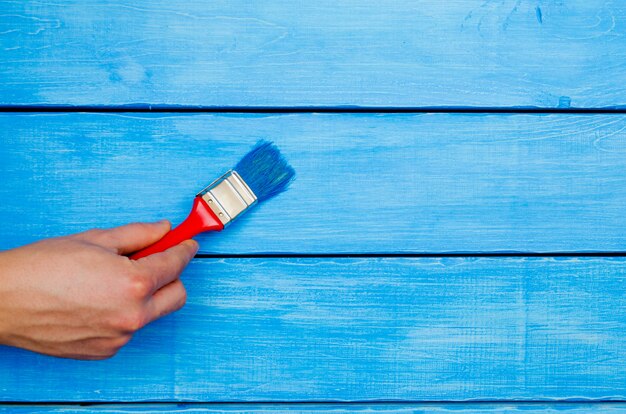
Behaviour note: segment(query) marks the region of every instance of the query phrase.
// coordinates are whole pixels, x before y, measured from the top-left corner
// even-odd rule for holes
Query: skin
[[[147,324],[181,308],[186,300],[186,290],[178,277],[198,250],[196,241],[188,240],[166,251],[134,261],[124,257],[149,245],[163,237],[171,227],[168,221],[153,223],[136,223],[105,230],[97,229],[64,237],[47,239],[12,250],[0,252],[0,343],[58,357],[92,360],[106,359],[112,356],[132,338],[133,334]]]

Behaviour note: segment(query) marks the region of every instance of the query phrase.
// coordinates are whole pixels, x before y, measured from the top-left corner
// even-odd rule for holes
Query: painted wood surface
[[[408,400],[413,401],[485,400],[626,399],[626,297],[622,291],[626,276],[626,258],[516,258],[399,258],[319,259],[311,258],[203,259],[194,261],[183,276],[189,292],[188,304],[182,311],[146,327],[114,359],[98,362],[63,360],[0,347],[0,400],[9,401],[282,401]]]
[[[247,413],[296,414],[408,414],[435,413],[466,414],[493,413],[501,414],[516,413],[553,413],[570,414],[595,412],[604,413],[626,413],[626,403],[476,403],[392,404],[386,403],[373,405],[361,404],[238,404],[231,405],[203,404],[121,404],[81,406],[72,405],[58,406],[7,406],[0,405],[0,413],[18,413],[79,414],[93,412],[113,414],[130,414],[169,413],[192,414],[200,413],[213,414]]]
[[[166,217],[178,223],[187,214],[194,194],[230,167],[260,138],[274,139],[297,170],[298,176],[290,191],[258,207],[221,234],[200,237],[203,253],[223,254],[274,253],[414,253],[515,251],[532,252],[626,250],[626,115],[332,114],[254,115],[225,114],[1,114],[0,119],[0,217],[0,248],[11,248],[43,237]]]
[[[345,105],[393,107],[436,106],[476,106],[601,107],[626,105],[626,2],[602,0],[449,0],[374,2],[325,0],[293,3],[289,1],[254,2],[246,1],[86,0],[51,2],[5,0],[0,3],[0,105],[23,104],[108,105],[141,104],[221,106],[332,106]]]

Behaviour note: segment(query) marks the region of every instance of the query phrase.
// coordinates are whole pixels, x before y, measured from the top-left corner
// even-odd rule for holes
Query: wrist
[[[8,282],[8,277],[6,273],[6,269],[8,266],[6,252],[0,252],[0,345],[8,345],[9,327],[9,321],[10,315],[7,314],[6,309],[3,308],[2,303],[6,303],[6,297],[7,292],[1,287],[7,286]]]

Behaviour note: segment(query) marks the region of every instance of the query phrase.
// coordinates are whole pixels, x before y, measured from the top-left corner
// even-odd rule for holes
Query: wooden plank
[[[0,218],[0,248],[9,248],[44,237],[141,220],[154,220],[166,217],[178,223],[187,214],[194,194],[232,165],[260,138],[274,138],[297,170],[298,178],[289,192],[259,207],[223,233],[200,237],[202,252],[222,254],[275,253],[414,253],[520,251],[531,252],[626,250],[626,115],[384,114],[293,114],[289,115],[211,114],[13,114],[0,114]]]
[[[100,362],[61,360],[6,348],[0,350],[0,399],[4,401],[314,401],[348,401],[403,400],[407,401],[603,399],[626,399],[626,296],[622,295],[626,271],[626,258],[516,258],[201,259],[194,262],[184,275],[189,294],[188,304],[181,312],[147,327],[115,358]]]
[[[32,104],[99,105],[146,104],[221,106],[330,106],[347,105],[392,107],[435,106],[476,106],[601,107],[626,105],[626,42],[622,41],[626,30],[626,2],[599,0],[542,1],[482,0],[369,2],[324,0],[294,3],[288,1],[254,2],[243,0],[230,1],[106,0],[75,0],[52,3],[7,0],[0,2],[0,104]]]
[[[358,414],[362,413],[389,414],[448,413],[454,414],[505,413],[587,413],[591,412],[604,413],[626,413],[626,403],[479,403],[393,404],[387,403],[370,405],[364,404],[239,404],[232,405],[204,404],[121,404],[82,406],[73,405],[51,406],[32,405],[18,406],[14,405],[4,406],[0,405],[0,413],[22,413],[79,414],[92,412],[118,414],[132,413],[143,414],[166,412],[170,413],[193,414],[197,413],[226,414],[234,413],[309,414]]]

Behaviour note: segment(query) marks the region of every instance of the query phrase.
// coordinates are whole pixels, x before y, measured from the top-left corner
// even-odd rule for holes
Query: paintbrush
[[[274,144],[267,141],[259,141],[237,164],[233,169],[227,172],[197,194],[194,200],[192,209],[187,218],[179,225],[170,231],[161,239],[152,245],[131,255],[130,258],[136,260],[167,249],[193,237],[199,233],[211,231],[221,231],[244,213],[254,206],[275,196],[286,190],[288,186],[295,176],[295,171],[288,163]]]

